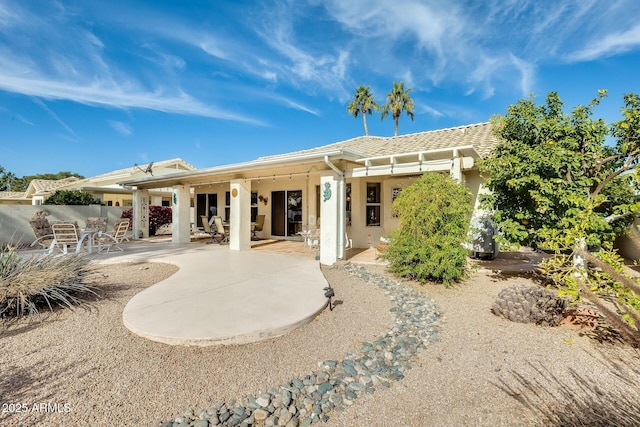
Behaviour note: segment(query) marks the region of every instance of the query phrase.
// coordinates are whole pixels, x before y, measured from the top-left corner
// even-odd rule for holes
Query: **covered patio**
[[[233,252],[251,249],[252,226],[258,216],[265,218],[264,225],[256,234],[259,238],[281,240],[301,240],[301,232],[317,230],[319,245],[319,261],[326,266],[345,259],[348,248],[374,248],[381,237],[389,235],[400,223],[390,207],[403,188],[425,173],[444,173],[467,185],[473,194],[476,207],[483,180],[478,171],[477,160],[495,144],[489,123],[388,138],[378,137],[360,137],[321,147],[286,154],[262,157],[253,161],[161,176],[120,182],[133,190],[133,237],[148,237],[149,192],[155,188],[172,187],[172,243],[187,243],[193,229],[202,226],[202,219],[218,216],[228,224],[229,247]],[[196,196],[192,205],[191,193]]]

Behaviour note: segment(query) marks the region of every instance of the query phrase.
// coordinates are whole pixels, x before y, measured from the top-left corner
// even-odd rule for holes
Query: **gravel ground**
[[[172,274],[177,268],[169,264],[141,263],[98,266],[100,288],[105,298],[92,302],[90,308],[45,314],[41,322],[20,321],[4,326],[0,333],[3,351],[0,355],[0,426],[78,426],[91,425],[156,426],[191,409],[205,408],[218,401],[238,400],[317,369],[318,361],[339,359],[362,342],[373,340],[392,327],[391,302],[383,291],[350,275],[343,267],[323,269],[335,290],[338,303],[333,312],[326,310],[312,322],[282,337],[249,345],[207,348],[170,346],[145,340],[130,333],[122,324],[121,313],[127,301],[138,292]],[[509,285],[531,283],[525,278],[502,279],[481,268],[470,280],[452,290],[433,285],[415,287],[435,300],[444,317],[439,340],[430,344],[404,379],[374,393],[362,395],[342,413],[331,413],[327,426],[517,426],[544,422],[546,414],[579,411],[583,400],[587,407],[607,406],[606,395],[620,393],[633,401],[640,386],[640,370],[636,368],[638,354],[629,348],[597,343],[570,330],[512,323],[494,316],[489,310],[498,292]],[[599,387],[595,398],[579,385],[592,383]],[[385,275],[384,267],[369,267],[372,272]],[[535,409],[530,410],[513,395],[531,403]],[[626,383],[614,374],[618,371],[628,379]]]

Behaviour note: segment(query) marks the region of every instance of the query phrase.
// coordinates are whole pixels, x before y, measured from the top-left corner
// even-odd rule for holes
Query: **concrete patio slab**
[[[312,320],[327,304],[323,289],[327,283],[316,260],[258,251],[230,251],[227,246],[192,244],[145,244],[127,245],[125,252],[99,256],[99,262],[116,262],[147,261],[172,263],[180,268],[176,274],[150,287],[133,297],[123,309],[123,322],[130,331],[147,339],[172,345],[210,346],[249,343],[282,335]]]

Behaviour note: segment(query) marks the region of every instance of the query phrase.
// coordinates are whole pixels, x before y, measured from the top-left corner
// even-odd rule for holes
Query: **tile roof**
[[[30,186],[32,186],[36,194],[43,193],[53,192],[58,189],[66,186],[75,182],[80,181],[80,179],[76,177],[69,177],[64,179],[56,180],[35,179],[30,182]]]
[[[112,176],[127,174],[132,174],[136,173],[140,171],[140,169],[145,170],[149,164],[142,164],[144,165],[132,166],[130,167],[112,171],[102,174],[90,177],[86,179],[87,181],[92,180],[98,179],[105,178]],[[158,168],[171,166],[176,164],[181,165],[187,169],[185,170],[195,170],[196,168],[192,165],[188,163],[180,158],[176,158],[172,159],[166,160],[161,161],[153,162],[153,167]]]
[[[25,192],[5,191],[0,191],[0,199],[26,199]]]
[[[492,129],[489,122],[475,124],[390,137],[368,136],[363,136],[319,147],[279,155],[259,157],[260,160],[282,158],[294,155],[320,153],[331,150],[342,149],[357,153],[364,157],[371,157],[457,147],[472,145],[481,157],[485,157],[497,145],[498,141],[492,133]]]

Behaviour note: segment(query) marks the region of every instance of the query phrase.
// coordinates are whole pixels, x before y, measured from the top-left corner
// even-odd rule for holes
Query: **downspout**
[[[344,173],[334,164],[330,160],[328,155],[324,155],[324,163],[329,167],[339,176],[338,187],[338,208],[339,206],[337,230],[338,228],[338,259],[344,259],[345,231],[345,224],[344,187]]]

